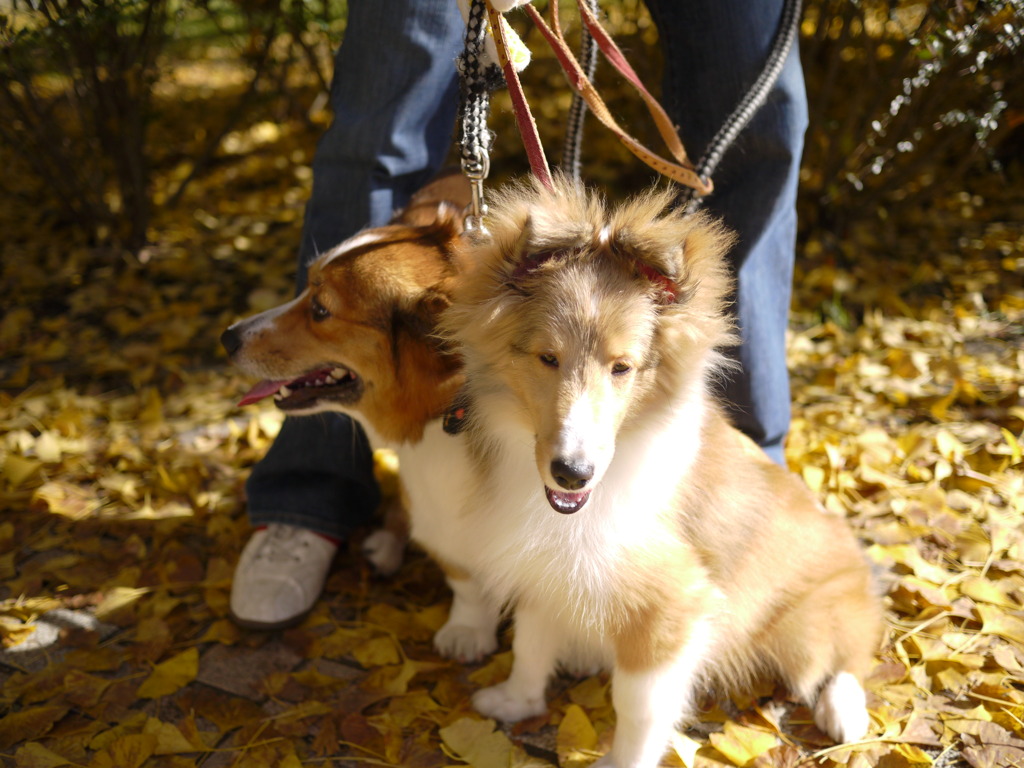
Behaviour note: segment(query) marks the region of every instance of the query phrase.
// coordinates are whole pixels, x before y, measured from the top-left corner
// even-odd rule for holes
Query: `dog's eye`
[[[330,311],[314,298],[311,305],[311,313],[312,319],[316,322],[320,322],[327,319],[331,316]]]
[[[630,372],[632,368],[628,363],[620,361],[613,364],[611,371],[612,374],[618,376],[626,374]]]
[[[541,363],[548,367],[555,368],[559,368],[559,362],[556,356],[550,353],[547,353],[539,355],[539,359]]]

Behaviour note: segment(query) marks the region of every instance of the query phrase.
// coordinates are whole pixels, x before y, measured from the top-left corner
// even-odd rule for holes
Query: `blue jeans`
[[[790,392],[785,350],[796,240],[796,196],[800,161],[807,122],[807,106],[798,48],[795,43],[779,79],[764,104],[725,155],[713,176],[715,190],[704,206],[738,234],[738,243],[729,254],[737,284],[734,306],[743,343],[734,353],[741,366],[724,385],[723,396],[734,424],[760,444],[772,459],[784,466],[783,445],[790,423]],[[687,149],[696,163],[733,108],[761,72],[782,14],[783,0],[646,0],[666,52],[663,91],[665,109],[678,126]]]
[[[319,143],[313,165],[313,193],[307,206],[301,247],[298,284],[304,286],[306,266],[315,256],[366,226],[382,225],[440,166],[449,148],[457,101],[457,84],[453,62],[462,45],[463,25],[454,0],[350,0],[347,32],[336,58],[331,100],[336,118]],[[705,206],[739,234],[740,242],[731,254],[738,279],[737,310],[744,343],[738,354],[742,369],[724,388],[735,422],[780,462],[789,420],[789,392],[784,349],[794,254],[796,184],[807,110],[798,56],[795,49],[771,97],[723,160],[714,177],[716,190]],[[778,23],[782,0],[647,0],[665,48],[664,102],[692,155],[697,158],[760,71]],[[287,419],[266,457],[254,467],[247,484],[250,520],[256,525],[283,521],[340,538],[369,519],[378,500],[368,445],[361,429],[344,416],[329,414]]]
[[[306,210],[299,256],[298,289],[304,288],[307,267],[317,256],[363,228],[384,225],[441,166],[450,147],[458,100],[458,84],[454,61],[463,46],[464,25],[454,0],[349,0],[346,34],[337,52],[331,96],[334,120],[319,142],[313,162],[313,189]],[[294,524],[339,538],[369,520],[379,501],[369,446],[360,426],[340,413],[287,418],[267,455],[254,467],[246,485],[250,520],[255,526],[275,522]]]

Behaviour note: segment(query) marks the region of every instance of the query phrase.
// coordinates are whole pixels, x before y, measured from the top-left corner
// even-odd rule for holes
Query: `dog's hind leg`
[[[519,605],[515,611],[515,635],[513,643],[513,666],[509,678],[502,683],[479,691],[473,696],[473,706],[480,713],[504,722],[513,722],[544,713],[547,709],[545,691],[548,680],[554,670],[564,643],[562,635],[557,626],[552,624],[549,614],[534,607]]]
[[[867,711],[865,692],[857,678],[849,672],[840,672],[832,677],[819,692],[814,708],[814,720],[817,727],[838,743],[846,743],[859,740],[866,734],[870,725],[870,719]]]
[[[862,681],[869,670],[880,641],[882,620],[880,606],[871,591],[866,568],[857,567],[838,572],[775,621],[769,641],[770,651],[785,681],[792,691],[814,709],[815,725],[838,743],[856,741],[867,733],[870,723]]]
[[[435,635],[433,644],[441,655],[465,662],[476,661],[497,649],[496,631],[500,616],[499,608],[470,576],[459,571],[458,575],[449,572],[447,580],[453,594],[453,601],[448,620]]]

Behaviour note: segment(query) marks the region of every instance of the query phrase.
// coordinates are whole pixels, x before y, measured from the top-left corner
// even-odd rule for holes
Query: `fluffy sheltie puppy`
[[[724,365],[719,349],[735,341],[724,306],[730,286],[723,257],[731,238],[709,218],[667,211],[671,195],[653,192],[614,208],[571,182],[559,180],[552,192],[536,186],[512,187],[491,204],[490,240],[468,248],[471,273],[459,280],[452,305],[441,316],[442,332],[464,359],[466,420],[460,439],[466,464],[453,474],[452,519],[432,541],[433,552],[477,581],[495,602],[515,607],[514,665],[507,681],[476,693],[473,704],[485,715],[511,722],[544,712],[546,682],[559,663],[609,666],[618,728],[611,751],[599,764],[621,768],[658,765],[676,721],[692,712],[695,692],[706,684],[738,687],[764,672],[774,673],[814,709],[816,724],[838,742],[861,738],[870,726],[862,683],[881,638],[882,615],[866,562],[844,521],[826,513],[805,486],[729,424],[708,388]]]

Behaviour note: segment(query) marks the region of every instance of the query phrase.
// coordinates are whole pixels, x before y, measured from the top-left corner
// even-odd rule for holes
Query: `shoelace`
[[[309,540],[300,536],[301,531],[292,527],[279,525],[269,525],[266,530],[267,534],[263,541],[255,559],[275,563],[291,561],[302,561],[302,555],[309,547]]]

